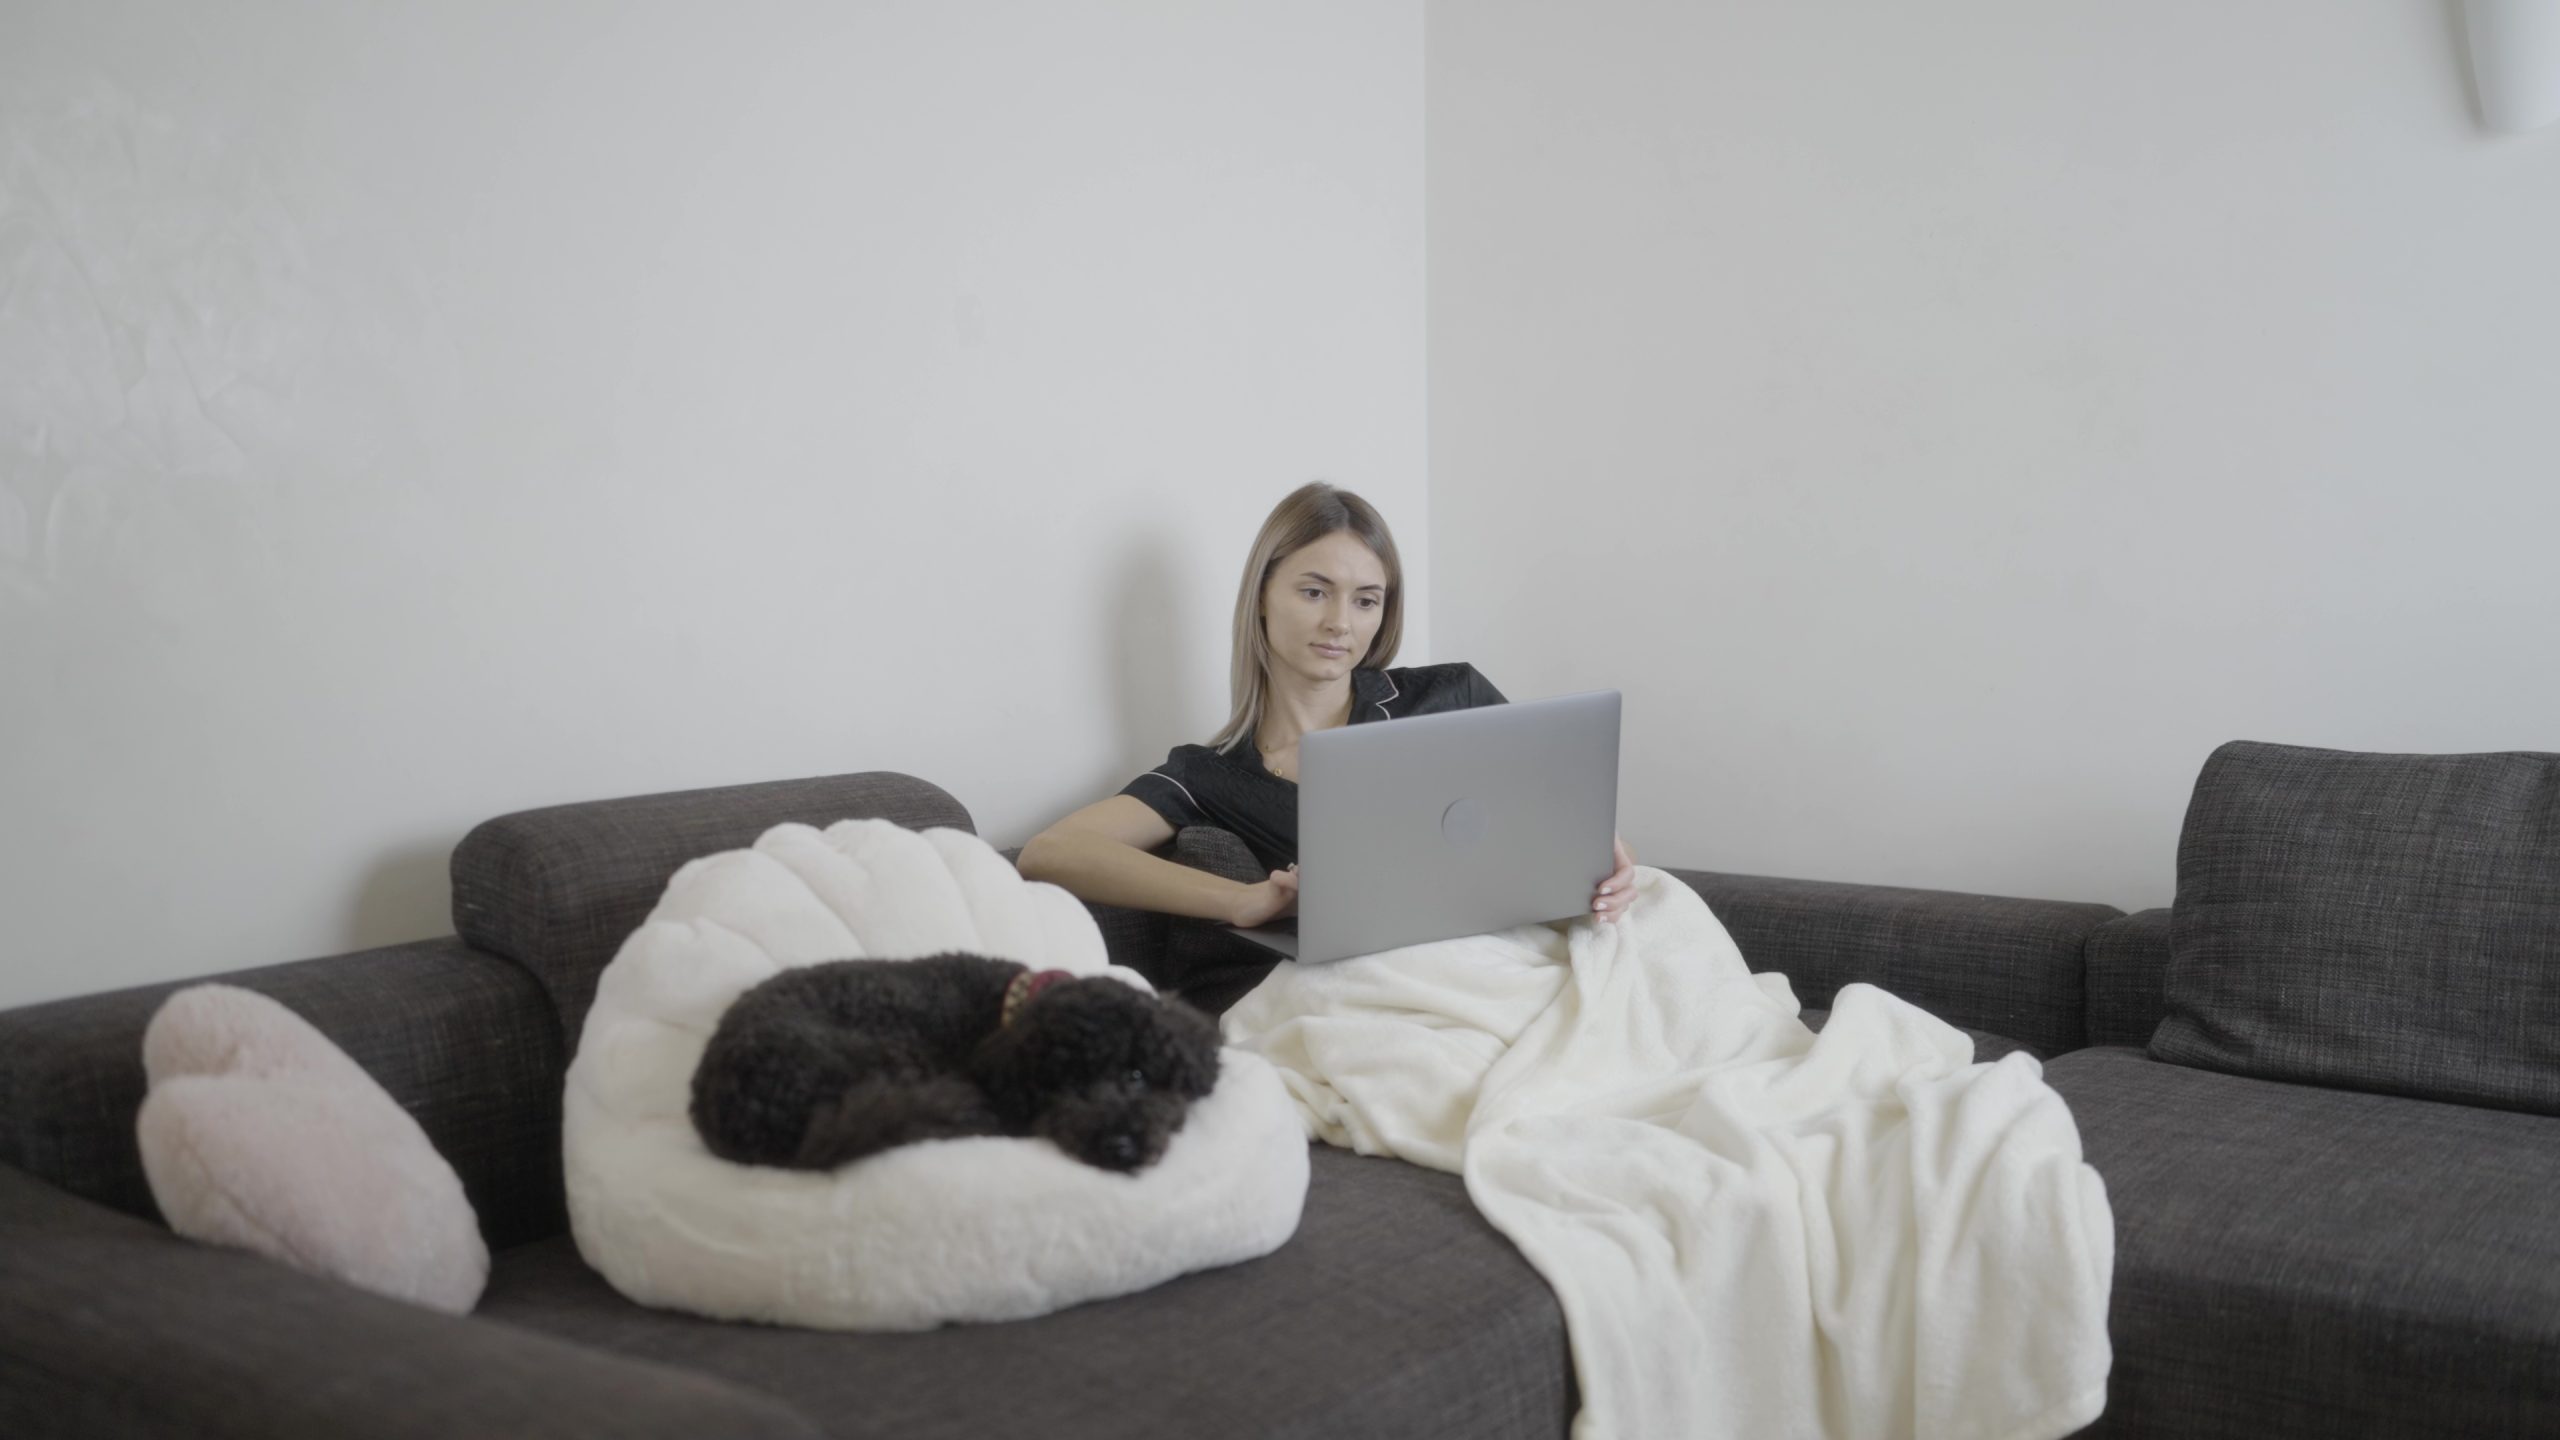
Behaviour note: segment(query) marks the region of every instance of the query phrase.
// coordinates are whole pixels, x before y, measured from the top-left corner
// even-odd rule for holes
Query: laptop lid
[[[1621,695],[1612,689],[1313,731],[1300,739],[1299,884],[1296,935],[1238,931],[1304,963],[1319,963],[1406,945],[1586,914],[1593,888],[1613,869]]]

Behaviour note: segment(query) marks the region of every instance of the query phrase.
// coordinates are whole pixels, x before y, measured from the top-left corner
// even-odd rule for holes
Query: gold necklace
[[[1263,759],[1265,771],[1279,778],[1294,780],[1294,775],[1285,772],[1272,762],[1272,756],[1282,747],[1259,748]]]

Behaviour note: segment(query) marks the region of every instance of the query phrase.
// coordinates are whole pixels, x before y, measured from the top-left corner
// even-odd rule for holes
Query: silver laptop
[[[1613,871],[1621,695],[1613,689],[1337,727],[1305,734],[1300,740],[1299,897],[1294,917],[1233,932],[1304,963],[1328,962],[1401,946],[1586,915],[1596,885]]]

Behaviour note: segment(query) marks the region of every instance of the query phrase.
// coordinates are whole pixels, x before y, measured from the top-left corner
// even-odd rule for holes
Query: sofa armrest
[[[1784,972],[1802,1005],[1826,1009],[1841,986],[1854,982],[1871,983],[1957,1026],[1991,1032],[2019,1041],[2043,1058],[2087,1044],[2083,944],[2099,926],[2124,914],[2114,906],[1689,870],[1671,871],[1708,901],[1754,971]]]
[[[0,1166],[0,1432],[19,1440],[56,1436],[256,1437],[260,1440],[517,1436],[770,1436],[814,1440],[816,1430],[775,1400],[706,1376],[596,1350],[499,1322],[452,1316],[298,1272],[243,1251],[200,1245],[68,1194],[11,1167]]]
[[[217,981],[265,994],[310,1022],[351,1057],[418,1121],[439,1154],[454,1166],[492,1250],[557,1233],[566,1226],[559,1132],[565,1058],[556,1014],[541,987],[520,967],[449,936],[347,954],[99,993],[0,1012],[0,1165],[17,1167],[72,1194],[148,1220],[159,1218],[140,1160],[134,1124],[146,1090],[141,1041],[149,1021],[173,991]]]
[[[2170,909],[2161,906],[2105,922],[2090,935],[2086,950],[2087,1020],[2088,1044],[2146,1047],[2155,1028],[2165,1016],[2165,981],[2170,952]]]

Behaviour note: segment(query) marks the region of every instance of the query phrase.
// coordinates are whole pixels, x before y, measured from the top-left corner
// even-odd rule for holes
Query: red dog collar
[[[1071,972],[1055,969],[1033,972],[1027,970],[1009,983],[1003,997],[1000,1025],[1008,1027],[1013,1023],[1021,1009],[1051,984],[1074,978]]]

